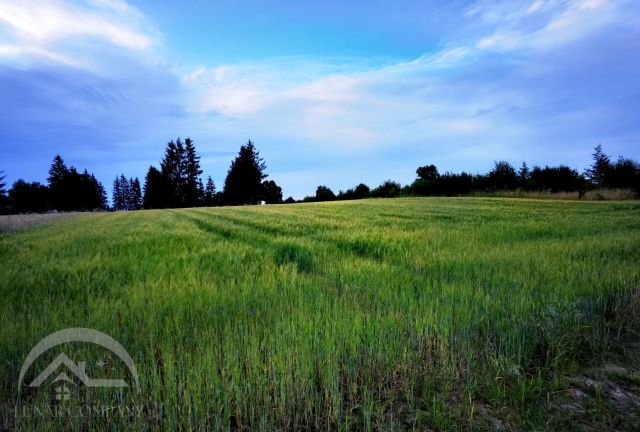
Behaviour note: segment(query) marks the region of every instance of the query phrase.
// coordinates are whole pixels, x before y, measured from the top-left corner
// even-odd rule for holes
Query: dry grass
[[[580,198],[579,192],[557,192],[543,191],[539,192],[527,191],[505,191],[497,192],[488,195],[499,197],[510,198],[545,199],[560,200],[573,200],[602,201],[618,201],[639,199],[637,195],[632,189],[598,189],[586,192],[582,198]]]
[[[32,214],[4,215],[0,216],[0,232],[6,232],[20,230],[43,224],[51,223],[55,221],[73,216],[77,216],[83,214],[78,212],[69,212],[65,213]]]

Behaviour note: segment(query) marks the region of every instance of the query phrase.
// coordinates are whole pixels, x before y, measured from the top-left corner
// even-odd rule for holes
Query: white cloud
[[[560,47],[577,41],[614,24],[623,24],[628,13],[629,2],[625,0],[616,1],[604,0],[575,0],[555,1],[536,0],[532,2],[517,1],[506,3],[497,3],[490,1],[478,2],[468,9],[467,16],[477,20],[483,24],[490,23],[496,28],[487,36],[481,37],[476,46],[480,49],[490,49],[502,51],[525,50],[546,50]]]
[[[80,67],[88,68],[96,63],[101,47],[108,45],[135,52],[141,52],[149,49],[155,44],[156,34],[139,11],[120,0],[90,0],[79,2],[56,0],[0,0],[0,29],[4,27],[4,41],[0,39],[5,49],[0,52],[0,59],[27,62],[34,60],[44,60]],[[16,49],[7,49],[10,45]]]
[[[476,148],[478,139],[499,149],[507,149],[509,143],[533,133],[537,126],[531,119],[519,119],[514,113],[535,110],[545,102],[519,83],[553,70],[557,65],[547,63],[542,58],[546,53],[580,41],[617,23],[625,13],[626,2],[609,2],[601,0],[537,0],[508,2],[478,1],[465,12],[468,32],[446,41],[440,50],[409,61],[377,65],[363,63],[347,73],[338,65],[330,67],[331,60],[319,59],[315,65],[311,59],[274,59],[259,63],[220,66],[212,68],[201,67],[185,74],[183,80],[197,112],[218,114],[215,118],[234,118],[243,130],[266,131],[273,136],[296,137],[309,148],[345,152],[388,149],[403,143],[419,143],[423,146],[436,148],[441,142],[454,142],[463,154],[465,147]],[[509,55],[494,59],[492,53],[512,51],[516,58],[542,59],[519,66]],[[479,64],[496,71],[476,77],[472,71]],[[505,71],[510,71],[511,78],[498,76]]]

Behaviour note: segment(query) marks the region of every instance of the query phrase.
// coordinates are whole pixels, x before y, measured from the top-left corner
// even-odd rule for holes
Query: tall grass
[[[522,198],[533,199],[577,200],[596,201],[612,201],[635,200],[639,198],[637,193],[631,189],[607,189],[601,188],[588,191],[583,194],[577,191],[569,192],[533,191],[520,190],[487,192],[478,192],[470,194],[470,196],[483,197]]]
[[[168,210],[92,215],[0,236],[0,360],[0,381],[5,409],[16,405],[18,374],[27,352],[43,337],[65,327],[88,327],[107,332],[131,353],[140,375],[140,391],[102,392],[91,397],[115,405],[130,401],[162,405],[161,415],[124,418],[45,419],[36,417],[14,417],[13,411],[3,411],[4,426],[25,429],[125,428],[286,430],[465,429],[480,427],[479,404],[506,409],[509,422],[523,428],[544,424],[547,407],[544,402],[558,377],[578,367],[589,355],[606,349],[617,311],[638,291],[640,278],[640,204],[465,198],[403,199],[234,208]]]

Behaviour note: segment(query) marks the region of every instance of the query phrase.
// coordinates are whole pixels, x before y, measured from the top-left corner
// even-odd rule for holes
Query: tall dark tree
[[[61,156],[60,155],[56,155],[53,160],[52,164],[49,170],[48,182],[50,186],[61,182],[64,178],[68,172],[68,169],[65,164]]]
[[[69,171],[60,155],[56,155],[49,170],[48,182],[50,194],[50,203],[53,208],[59,210],[64,210],[69,206],[67,193],[65,193],[65,181],[68,176]]]
[[[129,205],[131,201],[131,191],[130,184],[126,177],[122,173],[120,176],[120,180],[121,198],[123,206],[123,210],[130,210]]]
[[[214,182],[210,176],[209,176],[205,187],[204,202],[205,206],[213,206],[215,201],[214,201],[216,193],[216,187]]]
[[[122,174],[114,179],[113,195],[113,206],[115,210],[137,210],[141,208],[142,204],[142,200],[139,180],[137,178],[133,179],[133,178],[128,179]]]
[[[125,204],[123,198],[122,189],[119,175],[115,177],[113,184],[112,199],[112,205],[114,210],[120,211],[125,209]]]
[[[94,209],[104,210],[108,208],[107,199],[107,194],[105,189],[101,182],[96,179],[95,175],[91,174],[91,181],[95,188],[94,193],[95,205]]]
[[[529,185],[530,177],[531,172],[527,164],[523,161],[521,166],[518,171],[517,180],[518,185],[519,187],[524,189],[528,189]]]
[[[138,177],[134,178],[129,178],[129,191],[128,210],[138,210],[142,208],[142,196],[141,187]]]
[[[594,187],[608,187],[607,182],[607,177],[609,177],[613,167],[609,156],[604,153],[600,144],[594,148],[592,165],[587,169],[586,169],[584,174]]]
[[[6,177],[6,176],[4,173],[4,171],[0,171],[0,198],[6,196],[6,191],[5,186],[6,188],[6,184],[4,181]]]
[[[197,204],[199,206],[204,206],[205,194],[205,187],[203,183],[201,178],[198,178],[197,195],[198,193]]]
[[[6,175],[4,175],[4,171],[0,171],[0,214],[6,214],[10,212],[9,205],[9,201],[7,196],[6,185],[5,181]]]
[[[262,180],[267,177],[265,172],[266,168],[265,162],[260,158],[259,153],[255,148],[254,144],[249,140],[246,144],[241,147],[238,155],[232,163],[228,171],[224,186],[223,194],[225,204],[235,205],[244,204],[256,204],[260,197],[262,190]]]
[[[184,142],[184,147],[182,157],[180,162],[181,166],[180,170],[183,176],[181,190],[181,200],[183,205],[187,207],[193,207],[201,204],[201,181],[200,176],[203,172],[200,168],[200,157],[198,156],[192,139],[186,138]]]
[[[173,140],[168,143],[165,150],[165,154],[161,163],[161,171],[167,182],[170,187],[167,191],[168,195],[166,199],[169,203],[168,207],[179,207],[183,205],[183,192],[185,188],[185,176],[183,172],[184,162],[184,145],[179,137],[175,142]]]
[[[171,207],[174,201],[171,195],[173,188],[168,179],[156,168],[150,165],[145,180],[143,200],[143,207],[146,209],[159,209]]]

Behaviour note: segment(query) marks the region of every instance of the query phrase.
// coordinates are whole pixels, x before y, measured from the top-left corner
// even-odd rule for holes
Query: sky
[[[158,166],[167,142],[178,137],[195,139],[205,177],[210,175],[220,190],[230,163],[241,145],[251,138],[267,163],[269,177],[282,186],[285,197],[312,195],[320,183],[337,191],[364,182],[373,187],[388,179],[411,183],[418,166],[435,163],[440,171],[487,172],[496,160],[540,165],[565,163],[581,171],[590,163],[593,147],[601,143],[606,153],[640,159],[640,3],[636,0],[479,0],[475,1],[343,0],[304,1],[292,0],[191,0],[0,0],[0,166],[10,183],[18,178],[45,183],[52,158],[59,153],[68,164],[94,172],[109,190],[116,174],[143,178],[150,164]]]

